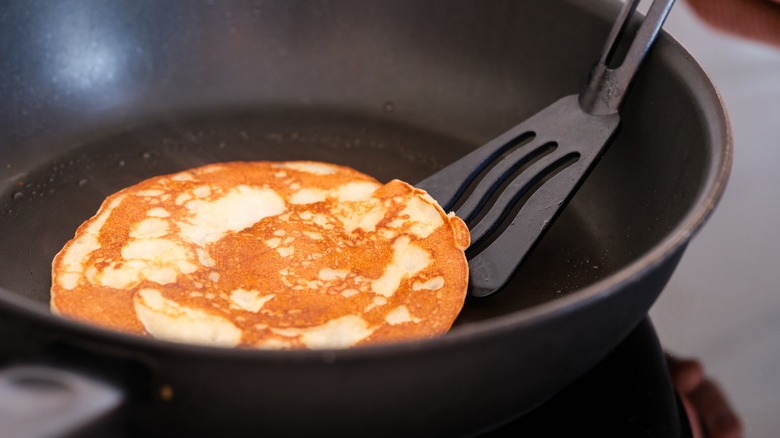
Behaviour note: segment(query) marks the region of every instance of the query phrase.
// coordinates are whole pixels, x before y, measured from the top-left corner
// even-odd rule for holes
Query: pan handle
[[[74,372],[43,365],[17,365],[0,370],[0,422],[3,436],[11,438],[19,437],[68,436],[96,431],[96,428],[104,427],[115,418],[126,398],[125,392],[103,381]]]

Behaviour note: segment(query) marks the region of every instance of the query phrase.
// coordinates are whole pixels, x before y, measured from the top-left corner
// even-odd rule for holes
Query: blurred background
[[[761,22],[745,21],[735,13],[715,9],[724,2],[712,0],[694,1],[679,0],[672,11],[665,27],[700,63],[722,95],[732,123],[734,148],[734,160],[732,174],[722,202],[702,231],[693,240],[674,276],[650,313],[664,346],[669,352],[685,357],[696,357],[702,362],[707,373],[719,383],[741,416],[747,437],[776,437],[780,428],[780,292],[780,195],[780,24],[780,4],[767,3],[776,13],[772,20]],[[723,32],[717,17],[709,17],[710,12],[732,22],[731,32]],[[731,3],[746,5],[756,0],[736,0]]]

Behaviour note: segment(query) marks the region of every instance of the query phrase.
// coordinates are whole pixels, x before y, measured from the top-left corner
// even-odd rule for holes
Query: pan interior
[[[546,2],[497,1],[488,9],[479,1],[371,2],[348,0],[324,4],[315,0],[267,2],[260,9],[247,2],[100,2],[88,0],[54,6],[49,2],[14,2],[0,18],[0,44],[9,54],[0,66],[2,100],[0,120],[0,287],[48,307],[51,259],[106,196],[141,179],[218,161],[311,159],[346,164],[385,181],[395,177],[415,183],[555,101],[580,89],[609,29],[609,21],[620,8],[609,2],[563,1],[552,7]],[[576,196],[505,290],[487,299],[468,301],[458,324],[466,324],[526,309],[573,293],[646,256],[674,231],[686,226],[684,219],[698,204],[720,158],[718,104],[698,68],[670,41],[662,37],[645,62],[623,107],[621,131]]]
[[[95,213],[106,196],[148,177],[174,172],[208,163],[238,160],[318,160],[347,165],[386,181],[396,178],[415,183],[466,153],[476,145],[432,131],[355,114],[324,112],[235,110],[219,112],[215,115],[192,115],[84,135],[66,152],[43,158],[40,165],[22,177],[5,183],[0,194],[0,240],[3,244],[0,254],[0,287],[28,297],[48,307],[51,261],[80,224]],[[502,293],[495,299],[469,301],[455,325],[472,322],[511,312],[563,296],[606,275],[614,269],[607,240],[601,239],[588,227],[582,216],[592,217],[594,212],[585,212],[576,200],[560,219],[510,285],[511,292]]]

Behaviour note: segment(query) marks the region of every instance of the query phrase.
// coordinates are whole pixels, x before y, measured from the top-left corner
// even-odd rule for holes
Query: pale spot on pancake
[[[170,212],[163,208],[159,207],[156,207],[151,209],[147,212],[147,216],[150,217],[163,218],[170,217]]]
[[[134,193],[136,196],[143,197],[157,197],[164,194],[165,192],[164,190],[156,189],[150,189],[148,190],[144,190],[138,191]]]
[[[367,232],[374,232],[378,223],[384,218],[387,212],[386,208],[380,205],[375,207],[363,216],[358,225],[358,227]]]
[[[251,226],[264,218],[282,213],[286,207],[283,199],[273,190],[242,185],[230,190],[225,196],[212,201],[195,200],[188,202],[186,206],[192,215],[187,221],[180,223],[180,227],[183,236],[192,242],[202,246],[217,241],[230,231],[239,231]]]
[[[395,219],[392,219],[394,220],[388,222],[387,225],[390,228],[398,228],[402,227],[405,223],[403,219],[399,218]]]
[[[147,261],[161,265],[172,265],[182,260],[188,261],[191,256],[187,248],[171,240],[155,238],[156,239],[145,239],[131,240],[122,248],[121,253],[122,257],[126,260],[142,260]]]
[[[378,236],[383,239],[387,241],[391,241],[398,236],[398,232],[388,229],[384,229],[384,228],[377,231]]]
[[[375,296],[370,304],[364,308],[364,312],[368,312],[372,310],[377,307],[387,304],[387,300],[385,297],[381,296]]]
[[[208,276],[211,281],[216,283],[217,282],[218,282],[220,278],[220,274],[217,272],[210,272]]]
[[[179,195],[178,195],[175,201],[175,204],[180,206],[186,203],[192,199],[192,195],[188,193],[183,193]]]
[[[403,305],[401,305],[392,310],[385,316],[385,320],[388,324],[392,325],[396,325],[411,322],[417,323],[421,321],[421,318],[412,317],[407,307]]]
[[[317,225],[326,229],[328,229],[329,223],[328,217],[322,214],[316,214],[311,217],[312,222]]]
[[[383,276],[372,282],[372,289],[375,293],[387,296],[392,296],[398,288],[403,277],[403,272],[395,265],[391,264],[385,268]]]
[[[87,234],[75,240],[71,246],[68,249],[63,258],[63,262],[66,272],[79,273],[83,271],[82,260],[86,258],[91,253],[100,248],[100,244],[95,236],[91,234]]]
[[[110,263],[107,267],[98,274],[89,278],[91,282],[107,287],[118,289],[125,289],[137,285],[140,281],[141,270],[146,266],[146,263],[139,261],[130,261],[119,264],[115,262]]]
[[[430,203],[430,201],[426,202],[430,198],[427,194],[423,196],[414,196],[409,199],[400,215],[406,215],[413,222],[409,229],[409,231],[421,238],[426,238],[438,228],[444,224],[444,220],[435,206]]]
[[[393,243],[393,255],[392,262],[386,267],[383,275],[378,279],[372,281],[372,290],[376,293],[388,297],[393,295],[400,285],[401,281],[405,278],[411,276],[424,269],[430,264],[430,255],[426,250],[410,242],[409,236],[401,236]]]
[[[327,198],[328,191],[320,189],[314,188],[304,188],[296,192],[291,196],[289,201],[291,204],[300,205],[311,204],[315,203],[322,202]]]
[[[261,296],[260,292],[253,290],[247,290],[240,288],[230,293],[230,301],[240,308],[244,310],[256,313],[261,309],[266,302],[274,298],[276,294],[272,294]]]
[[[304,328],[288,328],[284,329],[276,328],[272,328],[272,331],[283,336],[292,337],[298,337],[300,341],[309,348],[344,348],[354,346],[359,342],[372,334],[375,328],[370,328],[367,322],[359,316],[355,315],[347,315],[339,318],[333,319],[322,325]]]
[[[278,248],[281,244],[281,238],[276,237],[266,240],[265,243],[270,248],[274,249]]]
[[[183,182],[186,181],[193,181],[196,179],[188,172],[183,172],[176,174],[171,177],[172,180],[177,181]]]
[[[179,260],[176,264],[179,270],[182,274],[190,274],[196,271],[197,270],[197,266],[195,264],[191,263],[187,260]]]
[[[358,290],[354,289],[346,289],[342,291],[341,295],[347,298],[354,296],[360,293]]]
[[[379,184],[366,181],[362,181],[358,182],[351,182],[339,187],[336,191],[336,196],[339,201],[344,202],[350,202],[365,201],[371,198],[371,196],[380,186]]]
[[[78,273],[71,272],[67,272],[58,276],[60,285],[66,289],[71,290],[78,286],[79,281],[81,277]]]
[[[372,200],[364,202],[347,204],[337,212],[338,217],[341,222],[344,229],[347,233],[351,233],[355,230],[359,228],[367,232],[374,232],[378,223],[383,219],[387,212],[386,207],[376,200]]]
[[[193,188],[193,193],[196,197],[203,198],[207,197],[211,195],[212,191],[211,187],[207,185],[197,186],[194,190]]]
[[[430,263],[430,256],[428,252],[422,248],[414,244],[410,243],[408,237],[404,236],[397,240],[394,246],[394,252],[393,263],[401,267],[405,274],[410,275],[416,274],[427,267]]]
[[[274,173],[274,175],[277,178],[283,178],[287,177],[287,173],[283,171],[281,171]]]
[[[134,297],[134,306],[137,317],[147,331],[157,338],[171,341],[232,347],[240,343],[242,332],[226,318],[208,313],[201,310],[185,307],[174,301],[165,298],[160,291],[153,289],[141,289]]]
[[[272,232],[274,236],[282,237],[286,235],[286,231],[282,229]]]
[[[176,270],[170,267],[163,267],[156,269],[147,269],[145,273],[145,277],[149,280],[157,283],[162,285],[169,284],[175,282],[177,274]]]
[[[305,231],[302,234],[309,238],[313,240],[321,240],[324,238],[322,234],[317,232]]]
[[[213,165],[208,165],[200,168],[200,171],[207,174],[211,173],[215,173],[223,171],[226,167],[220,164],[211,164]]]
[[[293,255],[295,251],[293,246],[286,246],[284,247],[280,247],[276,249],[277,253],[282,257],[289,257]]]
[[[169,222],[158,218],[148,218],[137,223],[130,231],[130,237],[138,239],[146,239],[163,237],[169,233]]]
[[[98,269],[93,265],[90,265],[86,270],[84,275],[87,280],[93,284],[97,282],[97,277],[99,273]]]
[[[197,248],[196,251],[200,264],[207,267],[214,267],[216,263],[206,250],[202,248]]]
[[[438,290],[442,288],[445,284],[445,280],[442,276],[437,276],[423,282],[414,282],[412,288],[414,291],[425,290]]]
[[[318,273],[318,279],[325,281],[334,281],[332,280],[342,279],[346,278],[350,271],[346,270],[339,270],[328,268],[322,268]]]
[[[330,175],[336,173],[338,167],[324,163],[314,162],[286,162],[275,165],[275,167],[284,168],[295,170],[316,175]]]
[[[132,287],[145,279],[161,284],[168,284],[174,282],[179,272],[186,274],[192,273],[197,268],[189,262],[190,252],[184,247],[170,240],[153,238],[154,239],[141,239],[129,241],[121,250],[121,255],[125,262],[113,262],[105,269],[91,279],[92,283],[96,281],[103,286],[121,289]]]

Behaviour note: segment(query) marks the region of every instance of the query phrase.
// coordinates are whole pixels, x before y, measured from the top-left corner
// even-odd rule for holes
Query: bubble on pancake
[[[178,342],[271,349],[337,348],[429,337],[446,332],[463,306],[469,269],[463,251],[469,244],[468,229],[460,219],[443,211],[425,192],[398,180],[383,184],[352,169],[327,163],[305,162],[236,162],[211,165],[150,179],[108,197],[96,215],[81,226],[53,262],[52,309],[62,315],[115,329]]]

